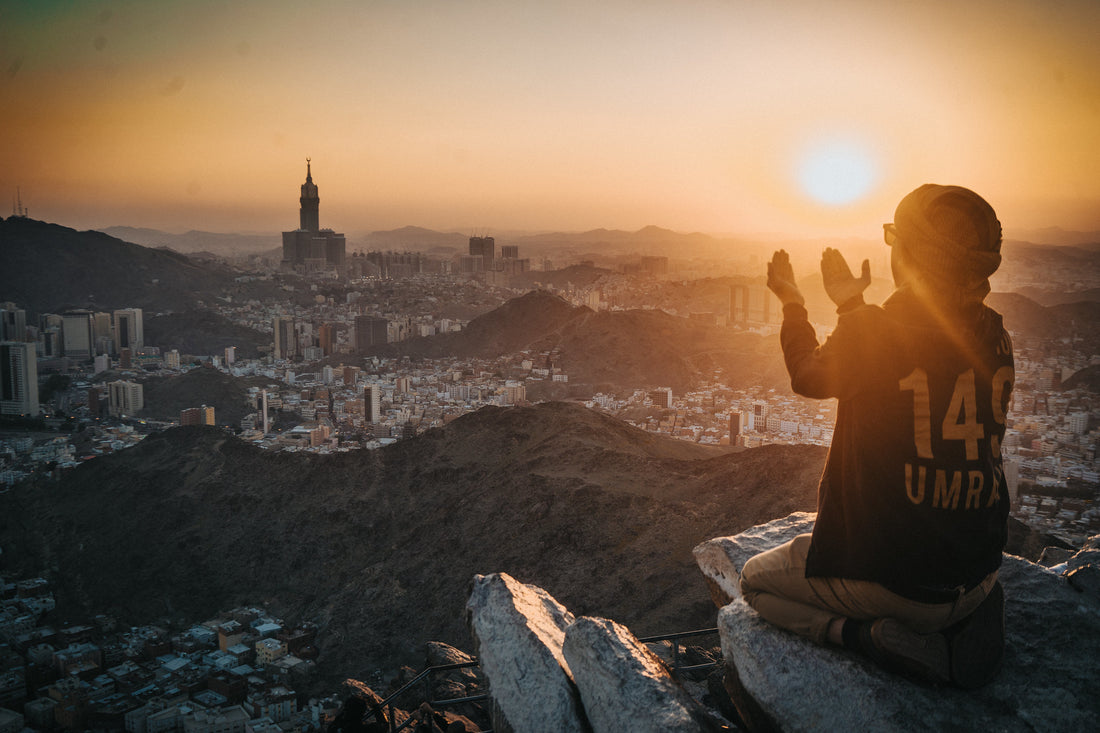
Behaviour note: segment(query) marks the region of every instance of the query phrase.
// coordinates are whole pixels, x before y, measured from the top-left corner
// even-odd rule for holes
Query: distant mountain
[[[786,384],[787,379],[777,339],[709,327],[700,322],[654,310],[595,312],[588,308],[572,306],[561,298],[545,291],[532,291],[472,320],[463,331],[387,345],[380,353],[435,358],[446,356],[491,358],[529,350],[536,359],[545,354],[569,375],[570,381],[615,387],[669,386],[679,393],[696,385],[716,368],[724,369],[727,384],[735,388],[753,385],[776,386]]]
[[[1032,287],[1021,287],[1015,292],[1041,305],[1046,306],[1062,305],[1083,302],[1100,302],[1100,287],[1077,291],[1050,291],[1042,290]]]
[[[85,307],[101,310],[138,306],[150,312],[191,308],[200,299],[213,297],[234,286],[232,271],[217,265],[190,260],[184,255],[161,249],[152,249],[129,243],[96,231],[79,232],[66,227],[30,219],[12,217],[0,222],[0,292],[5,300],[12,301],[35,313],[56,312],[68,307]]]
[[[741,240],[723,239],[700,233],[681,233],[651,225],[634,232],[619,230],[598,229],[576,233],[557,232],[515,237],[507,243],[520,245],[521,256],[563,248],[584,252],[589,251],[605,255],[610,254],[633,253],[682,257],[711,256],[733,246],[746,245]]]
[[[199,253],[205,251],[221,257],[260,254],[281,247],[281,233],[259,234],[217,233],[192,230],[182,234],[173,234],[153,229],[122,226],[104,228],[103,232],[119,239],[149,247],[166,247],[185,254]]]
[[[563,249],[586,251],[590,250],[600,254],[631,252],[688,256],[711,252],[720,247],[728,247],[734,240],[720,239],[701,233],[684,234],[654,226],[649,226],[634,232],[618,230],[598,229],[582,232],[562,232],[531,234],[508,232],[495,237],[498,248],[504,244],[519,245],[521,258]],[[440,249],[466,253],[470,235],[456,232],[445,233],[413,226],[408,226],[395,230],[372,232],[365,237],[364,245],[369,249],[420,250]]]
[[[569,285],[577,287],[589,287],[615,274],[612,270],[602,267],[578,264],[550,271],[529,271],[512,277],[510,283],[513,288],[526,287],[534,287],[539,284],[563,288]]]
[[[532,291],[524,295],[510,299],[496,309],[472,319],[462,331],[390,344],[376,351],[387,355],[438,358],[449,356],[490,358],[522,351],[539,338],[558,329],[566,322],[589,310],[574,307],[561,298],[546,291]]]
[[[414,226],[407,226],[399,229],[372,232],[365,237],[364,242],[365,248],[369,250],[420,251],[429,251],[435,249],[448,250],[452,249],[463,253],[468,251],[469,235],[453,232],[445,233]]]
[[[554,352],[572,381],[619,387],[671,387],[677,395],[696,387],[718,369],[722,370],[722,382],[735,390],[755,386],[787,388],[789,384],[777,338],[768,339],[752,333],[734,332],[656,310],[632,310],[591,313],[565,324],[561,330],[532,344],[532,349]]]
[[[425,641],[440,640],[470,649],[462,611],[473,574],[502,571],[547,589],[576,612],[613,617],[643,635],[712,625],[715,611],[690,551],[698,542],[798,510],[813,509],[824,448],[776,446],[732,453],[648,434],[574,404],[548,403],[529,408],[485,408],[440,428],[380,450],[323,456],[265,452],[212,428],[180,428],[151,436],[134,448],[84,463],[46,491],[20,488],[0,495],[0,543],[7,568],[45,573],[55,587],[61,614],[73,618],[97,612],[118,613],[123,624],[155,620],[167,615],[198,619],[240,603],[262,603],[281,615],[320,621],[322,654],[336,674],[358,676],[395,663],[417,663]]]
[[[1059,227],[1048,227],[1037,229],[1017,229],[1006,232],[1006,239],[1021,240],[1046,245],[1071,246],[1091,245],[1094,250],[1100,247],[1100,231],[1082,231],[1066,230]]]
[[[1088,301],[1068,303],[1046,307],[1016,293],[990,293],[985,302],[1003,315],[1006,327],[1011,333],[1041,342],[1065,339],[1081,340],[1080,350],[1085,353],[1100,353],[1100,302]]]

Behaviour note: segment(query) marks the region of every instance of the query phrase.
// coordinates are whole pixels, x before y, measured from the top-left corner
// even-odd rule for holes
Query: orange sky
[[[10,201],[18,186],[31,216],[79,228],[131,225],[169,229],[279,231],[297,226],[297,198],[308,154],[321,194],[321,224],[350,233],[408,225],[464,231],[634,229],[653,224],[683,231],[874,237],[900,197],[923,181],[967,185],[988,198],[1008,229],[1049,226],[1100,231],[1100,4],[1079,0],[758,2],[705,0],[558,2],[434,0],[337,2],[223,1],[0,2],[0,192]]]

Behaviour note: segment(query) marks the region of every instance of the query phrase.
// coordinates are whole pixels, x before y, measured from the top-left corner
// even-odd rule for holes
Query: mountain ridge
[[[150,311],[181,310],[194,307],[202,295],[212,296],[234,286],[232,271],[219,266],[194,261],[171,250],[152,249],[124,241],[98,231],[79,232],[71,228],[30,219],[14,217],[0,221],[0,253],[5,264],[0,270],[0,290],[6,298],[35,313],[55,312],[71,307],[88,307],[103,310],[137,306]]]
[[[472,320],[463,331],[389,344],[374,351],[383,355],[437,358],[445,356],[493,358],[528,350],[537,359],[544,352],[569,375],[570,381],[617,387],[667,386],[679,393],[696,386],[717,369],[723,370],[731,387],[737,390],[752,383],[770,387],[783,386],[787,379],[776,338],[710,327],[703,323],[656,310],[604,311],[596,312],[584,306],[574,306],[547,291],[534,290],[510,300],[498,308]]]
[[[617,617],[648,633],[708,622],[713,613],[703,580],[692,570],[691,547],[704,539],[813,505],[824,448],[784,446],[730,453],[650,435],[575,404],[548,403],[526,408],[487,408],[384,449],[326,456],[266,452],[213,428],[178,428],[150,436],[134,448],[84,463],[47,490],[25,487],[0,495],[0,542],[6,563],[45,574],[54,582],[61,607],[115,613],[127,621],[185,614],[194,619],[241,602],[265,603],[284,616],[313,618],[331,631],[321,649],[343,672],[367,673],[373,665],[409,663],[419,655],[419,643],[431,639],[470,648],[460,611],[469,581],[476,573],[504,571],[551,588],[578,610]]]

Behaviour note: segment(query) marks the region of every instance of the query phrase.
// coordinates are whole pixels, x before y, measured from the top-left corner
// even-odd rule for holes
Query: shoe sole
[[[921,681],[936,684],[943,684],[951,681],[950,656],[946,638],[941,633],[918,634],[894,619],[886,618],[875,621],[871,626],[870,635],[874,646],[884,664]]]

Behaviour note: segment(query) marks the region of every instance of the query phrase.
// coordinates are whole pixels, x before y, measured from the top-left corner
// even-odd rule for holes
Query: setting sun
[[[836,140],[817,145],[806,154],[799,167],[798,176],[803,189],[813,198],[823,203],[836,206],[852,203],[866,195],[874,184],[876,179],[874,165],[867,151],[854,142]]]
[[[635,230],[649,224],[687,231],[844,235],[871,232],[905,192],[924,182],[958,183],[982,191],[1004,214],[1006,227],[1100,228],[1100,53],[1100,2],[1027,0],[891,4],[846,0],[827,7],[810,0],[768,5],[710,0],[692,3],[461,2],[434,0],[412,3],[342,2],[104,3],[9,3],[0,9],[0,94],[6,117],[0,142],[0,194],[10,199],[18,189],[33,215],[80,228],[124,224],[172,229],[280,231],[290,225],[304,157],[312,155],[327,222],[350,232],[401,227],[578,230],[601,227]]]

